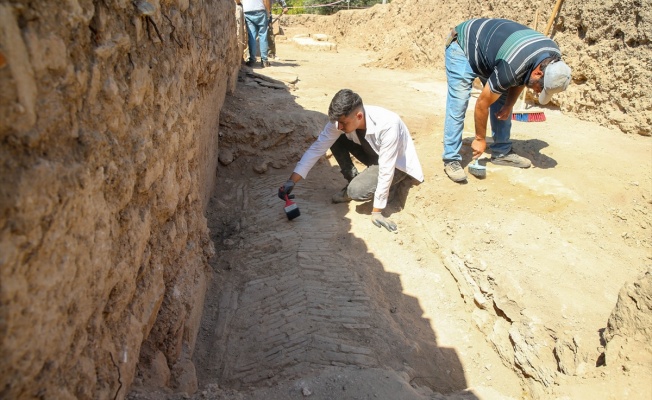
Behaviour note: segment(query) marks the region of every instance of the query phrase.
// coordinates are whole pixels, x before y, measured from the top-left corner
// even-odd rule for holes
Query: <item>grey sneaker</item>
[[[491,162],[497,165],[502,165],[515,167],[522,168],[529,168],[531,165],[531,161],[528,159],[520,156],[510,150],[510,151],[507,155],[497,157],[493,156],[491,158]]]
[[[450,179],[455,182],[464,182],[467,178],[466,174],[463,169],[459,161],[446,162],[444,170]]]
[[[332,196],[332,202],[335,203],[342,203],[349,202],[353,199],[352,198],[348,196],[348,186]]]

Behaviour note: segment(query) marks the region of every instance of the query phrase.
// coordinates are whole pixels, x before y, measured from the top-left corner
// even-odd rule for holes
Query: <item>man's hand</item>
[[[476,159],[480,157],[484,152],[486,148],[486,143],[485,139],[481,139],[476,137],[473,141],[471,145],[473,152],[473,158]]]
[[[371,217],[372,215],[372,221],[375,226],[380,227],[384,227],[390,232],[397,233],[398,227],[397,229],[397,225],[393,222],[387,219],[383,216],[381,212],[372,212]]]
[[[283,200],[286,200],[286,196],[290,199],[292,199],[296,196],[290,194],[294,187],[295,183],[291,180],[287,180],[278,190],[278,197]]]
[[[512,107],[506,104],[494,115],[500,120],[506,120],[509,118],[512,111]]]
[[[289,8],[288,10],[288,7],[284,7],[282,10],[282,14],[280,15],[282,15],[288,12]]]

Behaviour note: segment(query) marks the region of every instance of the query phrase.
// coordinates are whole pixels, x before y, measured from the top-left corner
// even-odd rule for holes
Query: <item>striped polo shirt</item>
[[[455,27],[458,43],[465,53],[474,72],[486,79],[493,93],[505,93],[511,87],[527,84],[532,70],[545,58],[553,56],[561,57],[561,53],[556,43],[541,33],[513,21],[502,19],[472,19],[464,22]]]

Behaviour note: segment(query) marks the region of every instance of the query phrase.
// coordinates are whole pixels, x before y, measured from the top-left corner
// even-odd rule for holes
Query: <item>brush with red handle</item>
[[[291,220],[300,216],[300,211],[297,204],[290,200],[287,194],[286,193],[285,199],[286,203],[285,204],[284,210],[288,220]]]
[[[294,183],[292,180],[288,180],[285,184],[280,187],[278,191],[278,197],[286,202],[284,210],[289,221],[301,215],[298,207],[296,203],[293,202],[289,199],[294,198],[294,195],[290,195],[290,193],[294,187]]]

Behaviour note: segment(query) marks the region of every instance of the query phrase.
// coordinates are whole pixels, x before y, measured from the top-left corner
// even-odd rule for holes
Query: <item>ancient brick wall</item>
[[[230,1],[208,0],[193,3],[187,0],[114,1],[66,0],[0,2],[0,398],[122,399],[132,381],[139,359],[149,356],[140,349],[157,348],[172,372],[168,386],[193,385],[188,365],[197,332],[207,278],[207,258],[212,252],[203,211],[214,184],[218,145],[218,116],[226,92],[234,88],[240,61],[235,34],[235,5]]]

